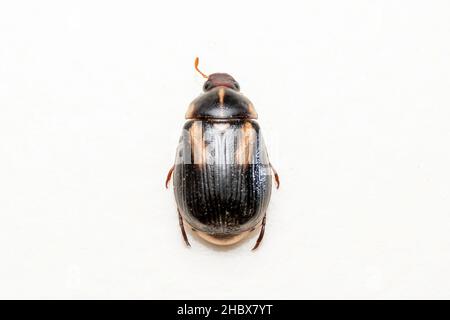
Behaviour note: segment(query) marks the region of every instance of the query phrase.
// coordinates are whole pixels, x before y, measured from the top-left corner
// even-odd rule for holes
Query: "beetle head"
[[[216,87],[223,86],[227,87],[234,90],[239,91],[240,87],[238,83],[231,75],[224,73],[216,73],[209,75],[208,80],[204,83],[203,90],[206,92]]]
[[[205,83],[204,82],[203,90],[206,92],[212,89],[220,86],[224,86],[234,90],[238,91],[240,90],[240,86],[236,80],[230,75],[225,73],[214,73],[208,76],[201,71],[200,71],[198,67],[199,61],[198,57],[197,57],[194,64],[195,68],[203,77],[207,79]]]

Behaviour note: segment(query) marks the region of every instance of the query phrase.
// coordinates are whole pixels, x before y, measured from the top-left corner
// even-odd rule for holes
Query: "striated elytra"
[[[186,120],[176,153],[175,163],[167,175],[166,188],[172,176],[180,226],[185,243],[190,246],[185,230],[185,225],[189,227],[201,237],[207,241],[217,245],[230,245],[238,242],[260,225],[260,233],[253,250],[258,247],[264,235],[267,208],[270,200],[273,175],[278,189],[279,183],[278,175],[269,162],[267,152],[257,119],[257,114],[251,102],[240,91],[240,87],[233,77],[225,73],[216,73],[206,76],[198,68],[198,57],[195,62],[196,70],[207,79],[203,87],[204,93],[191,103],[186,114]]]

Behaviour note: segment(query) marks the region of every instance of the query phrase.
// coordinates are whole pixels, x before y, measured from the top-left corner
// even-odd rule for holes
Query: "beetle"
[[[252,250],[258,247],[264,235],[266,220],[266,211],[270,200],[273,177],[279,189],[279,177],[269,160],[260,128],[256,120],[258,116],[252,103],[240,91],[240,84],[228,73],[215,73],[207,75],[198,69],[199,60],[197,56],[194,64],[195,68],[206,80],[203,86],[203,93],[190,104],[185,116],[186,120],[176,153],[175,163],[169,171],[166,180],[166,189],[173,175],[174,192],[177,205],[179,225],[186,245],[190,245],[185,229],[186,225],[208,242],[218,245],[229,245],[237,243],[258,227],[260,227],[259,235]]]

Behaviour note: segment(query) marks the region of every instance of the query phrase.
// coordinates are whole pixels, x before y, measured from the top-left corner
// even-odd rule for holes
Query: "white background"
[[[5,1],[0,4],[0,298],[428,298],[450,298],[450,1],[207,1]],[[233,75],[256,107],[271,158],[282,179],[281,190],[273,192],[265,238],[257,252],[250,252],[256,236],[228,250],[210,247],[190,234],[192,249],[185,248],[179,230],[173,192],[163,189],[164,178],[174,159],[177,142],[189,102],[199,94],[204,80],[193,70],[193,60],[198,54],[203,72],[227,72]]]

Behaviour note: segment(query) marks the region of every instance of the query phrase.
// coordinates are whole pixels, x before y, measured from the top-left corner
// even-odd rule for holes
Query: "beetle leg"
[[[276,188],[279,189],[280,183],[279,177],[277,172],[274,167],[273,167],[271,163],[269,163],[270,166],[272,171],[273,171],[274,176],[276,184]]]
[[[165,183],[166,189],[167,189],[172,176],[173,170],[174,172],[175,165],[173,165],[170,169],[167,175],[166,181]]]
[[[189,247],[191,246],[188,240],[186,232],[184,226],[182,217],[180,213],[179,209],[176,210],[178,210],[179,226],[180,226],[183,238],[187,246]]]
[[[264,234],[265,230],[266,218],[266,214],[263,219],[261,224],[261,228],[260,233],[258,237],[255,246],[251,249],[253,250],[257,249],[259,246],[261,241],[262,241]]]

